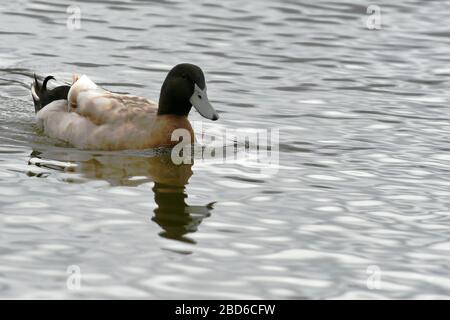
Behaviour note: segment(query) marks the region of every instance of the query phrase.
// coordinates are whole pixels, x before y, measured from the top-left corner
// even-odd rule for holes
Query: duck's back
[[[72,111],[90,119],[94,123],[99,125],[107,123],[114,124],[118,124],[126,122],[139,122],[140,119],[151,117],[155,117],[157,112],[157,105],[156,103],[141,97],[130,95],[112,93],[99,87],[88,78],[83,76],[73,84],[68,95],[68,101]]]

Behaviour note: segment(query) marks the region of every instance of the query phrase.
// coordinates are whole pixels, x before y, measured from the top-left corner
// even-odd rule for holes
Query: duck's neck
[[[188,99],[181,98],[175,94],[164,94],[165,90],[161,92],[158,109],[158,115],[166,115],[183,116],[187,117],[192,107],[192,105]]]

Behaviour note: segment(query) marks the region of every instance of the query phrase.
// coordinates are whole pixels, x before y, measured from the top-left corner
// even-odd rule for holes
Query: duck
[[[219,117],[217,111],[213,108],[208,98],[204,73],[201,68],[193,64],[183,63],[175,66],[168,73],[161,87],[158,103],[143,97],[126,94],[114,93],[100,87],[85,75],[73,75],[72,85],[63,85],[48,90],[47,83],[51,80],[55,80],[54,76],[47,76],[41,85],[35,75],[31,88],[31,93],[35,108],[37,126],[49,137],[65,141],[79,149],[111,151],[115,150],[144,149],[162,147],[173,147],[183,139],[183,143],[195,143],[195,136],[188,116],[193,106],[203,117],[216,122]],[[182,135],[175,133],[177,129],[183,129]]]

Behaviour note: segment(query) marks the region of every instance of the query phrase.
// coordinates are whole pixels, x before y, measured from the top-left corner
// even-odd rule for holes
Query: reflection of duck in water
[[[188,233],[196,232],[198,226],[204,218],[209,217],[212,207],[212,203],[205,206],[191,206],[186,204],[185,200],[187,197],[184,186],[172,186],[159,183],[155,183],[153,189],[155,196],[155,201],[158,207],[154,211],[155,215],[152,219],[165,230],[159,234],[163,237],[194,243],[196,242],[184,236]]]
[[[164,231],[159,234],[163,237],[194,243],[194,241],[184,236],[188,233],[196,232],[198,226],[205,217],[209,217],[212,209],[212,203],[202,206],[190,206],[184,201],[188,197],[185,191],[185,187],[192,174],[192,164],[175,165],[169,155],[146,157],[141,156],[95,155],[87,153],[70,154],[66,152],[61,153],[32,151],[30,164],[63,171],[79,173],[85,178],[106,180],[113,186],[135,186],[154,181],[154,198],[157,206],[154,211],[153,221],[157,223]],[[76,161],[77,166],[63,166],[68,162]]]

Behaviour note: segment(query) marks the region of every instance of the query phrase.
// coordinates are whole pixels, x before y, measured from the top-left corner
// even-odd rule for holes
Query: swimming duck
[[[173,146],[180,141],[172,141],[172,134],[175,129],[185,129],[189,133],[190,141],[182,141],[191,143],[195,141],[193,129],[187,117],[192,106],[204,117],[214,121],[218,119],[218,115],[208,100],[204,75],[201,69],[196,65],[184,63],[175,66],[168,74],[161,88],[159,104],[142,97],[124,94],[112,93],[98,86],[85,75],[80,77],[75,75],[70,86],[60,86],[48,91],[46,86],[48,81],[55,79],[51,76],[46,77],[41,86],[36,77],[31,87],[31,91],[35,107],[37,124],[41,127],[48,136],[66,141],[78,148],[83,149],[110,150],[141,149],[165,146]]]

